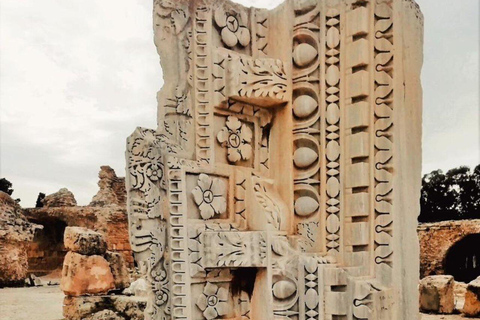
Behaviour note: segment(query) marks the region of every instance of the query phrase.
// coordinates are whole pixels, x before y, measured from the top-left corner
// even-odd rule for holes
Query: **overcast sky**
[[[156,93],[163,84],[162,74],[153,41],[152,22],[152,0],[0,0],[0,157],[0,177],[5,177],[14,184],[14,197],[21,198],[23,207],[34,206],[38,192],[52,193],[64,186],[73,191],[80,205],[88,204],[97,190],[97,176],[100,166],[107,164],[113,167],[119,175],[124,176],[124,161],[125,139],[138,126],[156,128]],[[479,163],[479,0],[418,0],[425,17],[425,61],[423,73],[424,101],[423,172],[440,168],[445,170],[463,164],[473,166]],[[272,8],[282,0],[243,0],[241,4]]]

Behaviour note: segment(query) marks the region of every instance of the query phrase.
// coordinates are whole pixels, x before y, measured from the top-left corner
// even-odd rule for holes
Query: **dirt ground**
[[[0,289],[0,320],[59,320],[63,319],[62,312],[63,299],[64,295],[57,284],[57,286],[22,288],[12,288]]]
[[[58,286],[50,286],[46,287],[24,288],[14,288],[0,289],[0,320],[59,320],[63,319],[62,314],[63,294]],[[421,320],[463,320],[468,319],[457,315],[429,315],[423,314]]]

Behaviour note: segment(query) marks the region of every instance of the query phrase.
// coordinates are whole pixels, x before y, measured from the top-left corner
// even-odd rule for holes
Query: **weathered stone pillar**
[[[418,245],[416,223],[419,210],[421,159],[421,99],[420,70],[422,65],[423,17],[413,0],[289,0],[273,10],[246,8],[229,1],[202,0],[178,1],[156,0],[154,12],[155,41],[161,60],[166,84],[158,94],[158,130],[138,128],[127,141],[127,184],[131,243],[137,259],[152,284],[151,300],[147,311],[149,319],[354,320],[413,320],[418,318]]]

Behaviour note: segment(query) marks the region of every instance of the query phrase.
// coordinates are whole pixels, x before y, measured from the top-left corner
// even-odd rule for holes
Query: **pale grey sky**
[[[96,192],[97,174],[101,165],[109,164],[123,177],[125,138],[138,126],[156,128],[156,93],[163,84],[162,74],[153,41],[151,16],[153,0],[0,0],[0,176],[9,179],[14,185],[14,197],[21,198],[23,207],[34,206],[38,192],[52,193],[64,186],[72,190],[80,204],[87,204]],[[425,17],[425,62],[423,72],[424,100],[424,134],[423,155],[424,173],[439,168],[444,170],[463,164],[473,166],[480,163],[479,148],[479,0],[418,0]],[[241,4],[272,8],[283,0],[242,0]]]

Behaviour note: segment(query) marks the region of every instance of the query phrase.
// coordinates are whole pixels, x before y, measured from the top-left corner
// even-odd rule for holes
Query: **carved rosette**
[[[202,294],[197,298],[196,304],[202,312],[206,320],[216,319],[223,316],[227,314],[229,308],[228,299],[229,292],[224,288],[211,283],[207,282],[204,288]]]
[[[192,192],[195,202],[199,209],[201,217],[205,220],[213,218],[215,215],[219,215],[225,213],[227,206],[225,195],[226,187],[222,180],[218,178],[212,178],[205,174],[200,174],[198,181],[198,184]]]
[[[253,134],[250,128],[239,120],[236,116],[229,116],[227,119],[226,124],[217,135],[217,140],[222,146],[227,148],[227,155],[229,163],[234,163],[243,160],[249,160],[252,155],[252,142]]]
[[[241,9],[237,10],[230,8],[229,10],[222,6],[220,6],[215,10],[214,15],[214,20],[216,25],[220,30],[222,42],[229,48],[233,48],[238,45],[245,47],[249,45],[251,38],[250,31],[248,28],[248,16],[246,11]]]

